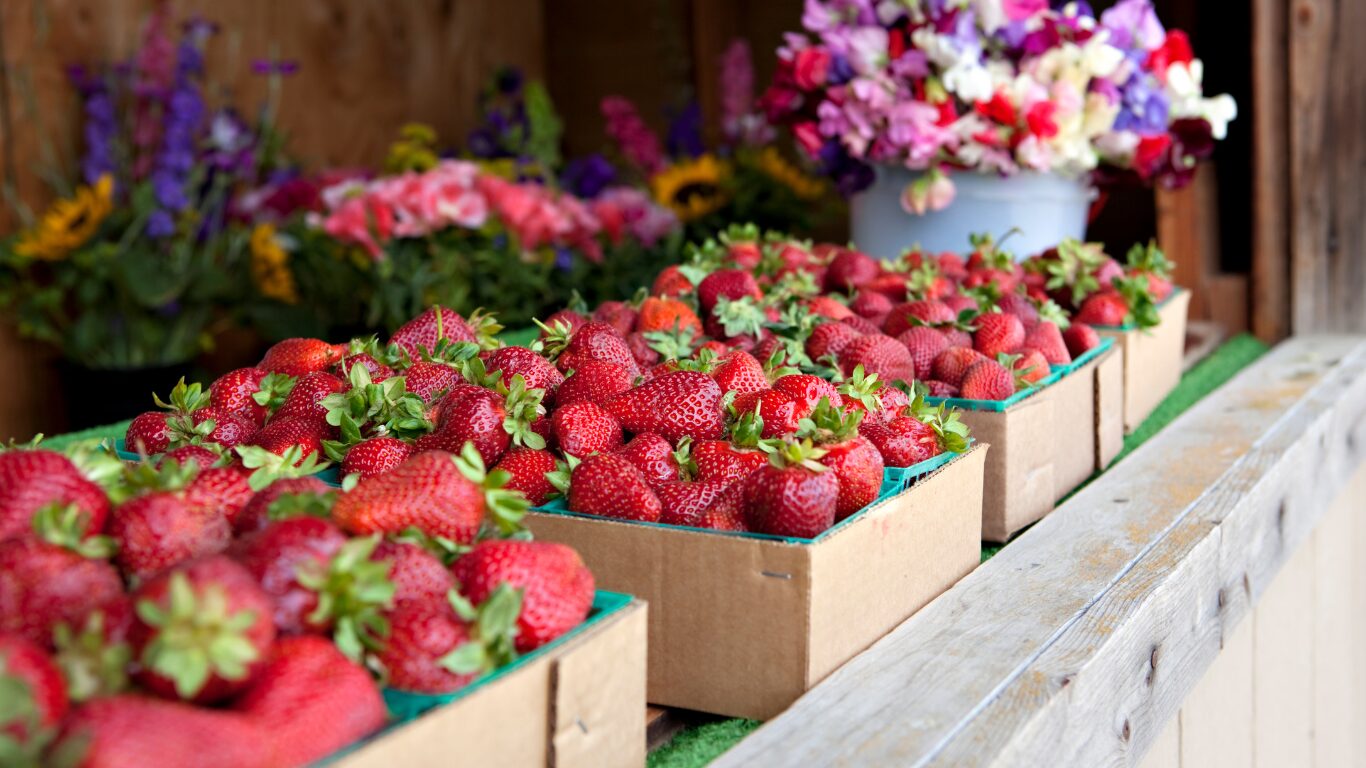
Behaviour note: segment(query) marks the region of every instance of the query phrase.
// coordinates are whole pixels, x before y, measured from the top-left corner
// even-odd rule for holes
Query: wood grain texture
[[[1355,466],[1366,458],[1366,345],[1352,338],[1309,338],[1283,344],[1185,415],[937,600],[718,761],[721,766],[782,764],[796,761],[850,765],[1135,764],[1159,735],[1284,560],[1304,539]],[[908,717],[903,698],[913,690],[915,706]]]
[[[1252,71],[1254,99],[1250,109],[1253,123],[1253,244],[1251,286],[1252,330],[1263,341],[1272,344],[1290,334],[1289,233],[1290,221],[1289,156],[1287,7],[1287,0],[1252,0],[1253,52]]]

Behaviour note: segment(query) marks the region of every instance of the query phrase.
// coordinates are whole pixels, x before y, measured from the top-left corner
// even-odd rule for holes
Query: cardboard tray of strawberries
[[[1122,354],[1124,365],[1124,429],[1126,434],[1135,430],[1178,384],[1182,373],[1190,295],[1188,291],[1177,289],[1156,306],[1157,323],[1147,329],[1133,323],[1116,326],[1095,326],[1102,336],[1115,339]]]

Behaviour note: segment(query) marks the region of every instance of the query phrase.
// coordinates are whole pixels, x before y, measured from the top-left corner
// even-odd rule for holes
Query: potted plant
[[[1086,3],[1050,3],[1043,0],[939,0],[932,2],[880,3],[852,0],[807,0],[802,20],[805,34],[790,34],[778,51],[778,70],[763,100],[770,117],[789,124],[796,138],[851,198],[853,240],[870,253],[891,258],[915,243],[933,252],[957,249],[986,224],[999,231],[1021,229],[1014,246],[1023,257],[1043,250],[1069,237],[1082,239],[1094,185],[1130,181],[1178,186],[1189,181],[1197,161],[1207,156],[1237,111],[1231,96],[1204,97],[1201,84],[1203,69],[1183,32],[1164,30],[1148,0],[1123,0],[1096,18]]]

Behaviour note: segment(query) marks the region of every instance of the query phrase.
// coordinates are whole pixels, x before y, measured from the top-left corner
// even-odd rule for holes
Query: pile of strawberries
[[[242,412],[241,423],[253,422],[251,398],[236,411],[217,388],[210,417],[195,420],[198,408],[171,418],[203,439],[172,450],[155,463],[126,464],[90,445],[68,455],[31,446],[0,451],[0,762],[7,765],[158,766],[290,766],[310,764],[383,727],[388,717],[379,685],[417,693],[444,694],[566,633],[586,619],[594,596],[594,578],[570,547],[528,539],[518,526],[527,501],[502,487],[503,473],[487,473],[472,445],[458,455],[433,449],[414,456],[387,473],[341,491],[311,476],[318,448],[303,458],[300,441],[275,456],[259,436],[254,447],[239,442],[229,463],[205,440],[229,436],[217,418]],[[278,412],[255,435],[284,433]],[[187,406],[194,392],[185,387],[177,399]]]

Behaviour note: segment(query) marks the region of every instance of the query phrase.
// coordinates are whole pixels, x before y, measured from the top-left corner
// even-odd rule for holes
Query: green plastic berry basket
[[[1070,363],[1051,367],[1051,373],[1034,386],[1018,392],[1005,400],[982,400],[953,397],[925,397],[926,402],[936,406],[941,404],[964,410],[1002,412],[1073,373],[1092,361],[1114,345],[1114,338],[1105,338],[1098,346],[1088,351]]]
[[[727,531],[644,521],[616,520],[621,523],[659,528],[799,544],[808,544],[820,541],[861,516],[869,509],[904,490],[916,480],[948,464],[963,454],[947,452],[907,468],[884,469],[883,479],[878,498],[871,504],[837,523],[813,538],[793,537],[751,532]],[[563,497],[558,497],[540,506],[532,507],[533,512],[592,520],[605,519],[601,516],[570,511]]]

